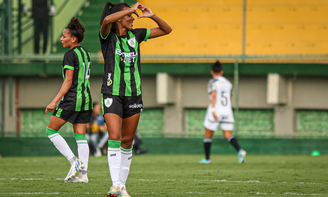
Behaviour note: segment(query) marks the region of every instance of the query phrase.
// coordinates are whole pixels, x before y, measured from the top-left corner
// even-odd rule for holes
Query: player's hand
[[[53,112],[56,106],[56,103],[51,102],[46,108],[45,111],[46,116],[48,111],[50,112]]]
[[[155,15],[152,10],[145,6],[141,4],[140,4],[138,8],[139,9],[142,11],[142,15],[137,18],[150,18],[154,16]]]
[[[218,117],[214,111],[213,112],[213,116],[216,121],[220,120],[218,118]]]
[[[140,6],[141,4],[138,2],[136,3],[130,8],[133,12],[131,13],[135,14],[139,19],[139,16],[137,12],[137,10]]]

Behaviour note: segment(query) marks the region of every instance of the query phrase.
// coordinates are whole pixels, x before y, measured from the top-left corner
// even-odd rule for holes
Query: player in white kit
[[[205,131],[204,145],[205,155],[205,159],[203,159],[198,163],[211,163],[210,156],[210,152],[212,141],[213,133],[218,130],[220,125],[225,138],[238,152],[238,162],[241,163],[245,162],[246,151],[240,148],[237,139],[232,136],[232,133],[234,121],[231,105],[232,84],[226,78],[222,76],[223,74],[222,64],[218,61],[212,65],[211,73],[213,77],[208,84],[208,90],[210,102],[209,106],[208,106],[204,123]]]

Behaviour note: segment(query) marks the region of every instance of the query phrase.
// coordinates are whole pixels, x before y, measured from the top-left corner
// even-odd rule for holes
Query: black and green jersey
[[[73,111],[86,111],[92,109],[92,100],[89,80],[90,76],[90,62],[91,64],[90,53],[86,49],[80,46],[78,46],[66,52],[64,56],[62,70],[63,79],[65,80],[65,70],[67,69],[74,70],[72,85],[68,91],[63,97],[58,107],[62,109]]]
[[[141,70],[140,63],[140,43],[143,41],[147,41],[150,33],[150,29],[133,29],[123,36],[117,36],[115,32],[111,32],[104,38],[99,32],[100,41],[103,55],[105,63],[104,72],[103,83],[101,91],[104,95],[105,94],[120,96],[136,96],[141,95],[141,83],[140,74]]]

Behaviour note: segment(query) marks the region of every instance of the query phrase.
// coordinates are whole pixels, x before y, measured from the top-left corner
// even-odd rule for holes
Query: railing
[[[17,54],[21,54],[22,50],[22,47],[33,39],[33,35],[26,38],[22,40],[22,34],[27,31],[30,31],[34,24],[33,19],[26,15],[25,17],[23,14],[23,9],[22,0],[18,0],[18,9],[13,10],[11,0],[4,0],[0,7],[0,11],[1,29],[0,27],[1,35],[0,34],[1,41],[0,45],[1,51],[1,56],[10,56],[14,53]],[[49,27],[50,36],[51,44],[50,51],[52,54],[52,49],[54,44],[53,39],[53,23],[52,16],[50,16]],[[65,7],[70,0],[65,0],[60,6],[57,11],[56,15],[59,15]],[[14,39],[17,39],[17,46],[13,47],[12,44]],[[13,15],[13,12],[17,12],[17,14]],[[51,0],[51,4],[53,4],[53,0]],[[18,27],[14,29],[13,27]]]

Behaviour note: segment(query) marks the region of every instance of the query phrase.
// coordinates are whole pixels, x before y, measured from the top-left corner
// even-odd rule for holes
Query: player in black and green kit
[[[88,51],[79,44],[83,40],[85,30],[84,26],[80,23],[78,18],[73,17],[67,27],[64,29],[63,34],[60,40],[65,48],[71,49],[65,53],[63,61],[62,72],[64,81],[59,92],[50,104],[45,108],[45,113],[54,111],[47,128],[46,133],[49,138],[62,155],[66,157],[71,164],[71,167],[67,175],[64,180],[66,182],[88,182],[87,172],[89,156],[89,149],[85,135],[87,124],[90,120],[92,112],[92,100],[89,80],[90,76],[90,55]],[[73,124],[74,133],[78,148],[78,160],[64,139],[57,131],[67,122],[69,122]],[[75,178],[75,174],[80,171],[79,175]],[[58,106],[55,106],[61,100]]]
[[[103,56],[105,61],[104,74],[102,89],[102,108],[109,135],[108,148],[108,162],[112,184],[107,196],[114,197],[120,196],[129,197],[125,185],[129,174],[132,157],[132,144],[139,119],[140,113],[143,108],[140,73],[140,43],[149,39],[169,34],[172,30],[170,26],[155,14],[147,7],[137,2],[131,8],[125,3],[121,3],[113,4],[108,1],[104,7],[100,21],[101,27],[99,35]],[[133,23],[134,19],[132,13],[140,18],[144,17],[152,19],[159,27],[148,29],[133,29]],[[142,10],[142,15],[138,16],[137,9]]]

